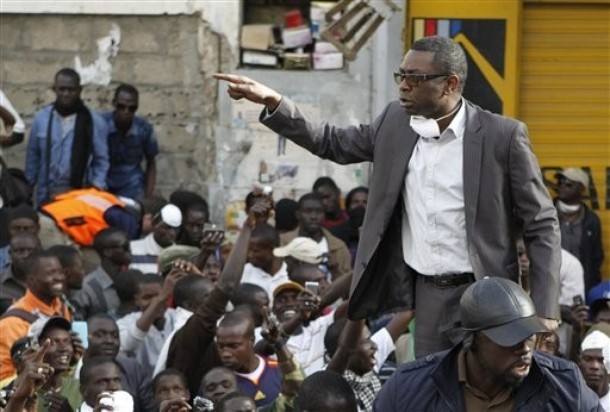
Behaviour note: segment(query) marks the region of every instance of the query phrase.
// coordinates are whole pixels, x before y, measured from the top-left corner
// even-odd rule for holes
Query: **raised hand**
[[[309,320],[313,314],[318,312],[319,310],[321,299],[320,297],[307,290],[305,290],[298,295],[297,300],[297,308],[303,320]]]
[[[271,345],[275,345],[282,341],[282,335],[280,327],[280,323],[274,315],[270,315],[268,309],[264,306],[261,311],[263,317],[263,321],[261,327],[261,334],[266,341]]]
[[[253,204],[249,211],[248,216],[245,223],[246,226],[254,227],[261,218],[267,218],[273,208],[272,202],[270,198],[266,197],[261,199]]]
[[[216,73],[212,76],[219,80],[228,81],[228,93],[231,98],[235,100],[239,100],[244,98],[252,102],[265,105],[272,111],[276,109],[280,102],[282,96],[276,91],[256,81],[244,76],[233,75],[229,74]]]
[[[83,355],[85,351],[84,345],[82,340],[77,332],[71,331],[70,334],[72,342],[73,347],[73,351],[72,358],[69,365],[75,365],[79,362]]]
[[[40,347],[27,354],[24,353],[24,358],[25,368],[17,379],[15,394],[12,396],[19,398],[31,398],[48,380],[50,376],[54,374],[54,369],[48,364],[44,362],[44,357],[51,345],[51,341],[47,338]]]

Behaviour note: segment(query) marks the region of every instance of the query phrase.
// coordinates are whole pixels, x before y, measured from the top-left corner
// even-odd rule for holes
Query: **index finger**
[[[229,74],[219,73],[215,73],[212,75],[214,79],[227,81],[233,83],[244,83],[243,76]]]
[[[46,339],[41,346],[37,350],[36,355],[34,359],[35,362],[43,362],[44,357],[50,347],[51,343],[50,339]]]

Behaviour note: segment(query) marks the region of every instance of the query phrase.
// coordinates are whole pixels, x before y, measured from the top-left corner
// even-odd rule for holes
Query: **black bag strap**
[[[4,319],[8,317],[16,317],[26,321],[31,324],[35,322],[38,318],[38,315],[32,313],[18,308],[11,308],[4,313],[0,318],[0,319]]]

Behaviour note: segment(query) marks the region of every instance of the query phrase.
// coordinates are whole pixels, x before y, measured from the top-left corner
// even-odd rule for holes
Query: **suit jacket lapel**
[[[465,131],[463,139],[463,184],[467,234],[472,234],[474,230],[474,223],[478,205],[480,176],[482,161],[483,136],[477,108],[469,102],[465,101],[467,105],[466,108],[466,118]]]
[[[409,124],[410,116],[400,116],[398,119],[399,124],[393,130],[395,135],[393,140],[392,149],[397,154],[397,157],[391,156],[387,159],[393,159],[392,170],[388,184],[389,188],[400,187],[399,192],[402,192],[410,158],[411,157],[415,146],[418,140],[418,136]]]

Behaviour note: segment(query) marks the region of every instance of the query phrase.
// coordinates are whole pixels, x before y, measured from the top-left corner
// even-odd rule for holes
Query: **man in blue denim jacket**
[[[80,96],[82,90],[79,73],[69,68],[64,68],[56,73],[53,89],[56,95],[56,101],[37,112],[34,118],[27,147],[25,173],[28,180],[36,189],[37,204],[41,204],[51,199],[52,196],[74,189],[90,186],[94,186],[104,190],[106,186],[106,176],[109,168],[108,147],[106,142],[107,126],[102,118],[85,106]]]
[[[127,84],[122,84],[116,89],[112,104],[116,110],[102,114],[108,126],[108,140],[110,160],[110,168],[107,179],[109,191],[117,195],[128,197],[138,200],[145,196],[150,198],[154,193],[156,174],[156,163],[155,158],[158,153],[157,140],[152,125],[142,118],[134,115],[138,108],[139,92],[134,86]],[[146,170],[144,171],[141,166],[142,160],[146,160]]]

